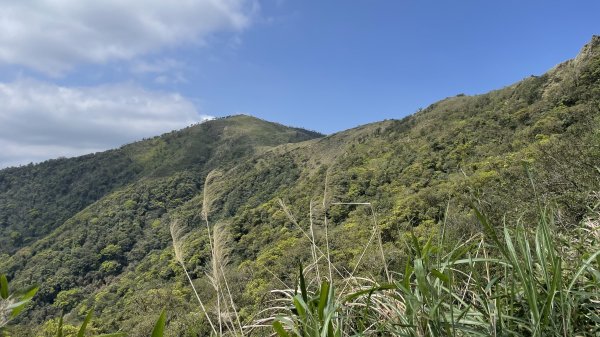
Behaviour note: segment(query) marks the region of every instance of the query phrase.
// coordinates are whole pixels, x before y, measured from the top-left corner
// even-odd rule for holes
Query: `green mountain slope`
[[[483,95],[450,97],[406,118],[370,124],[325,137],[302,130],[286,128],[244,116],[213,121],[101,154],[0,171],[3,252],[11,253],[0,265],[18,287],[39,281],[41,288],[34,305],[21,320],[21,335],[33,335],[37,325],[66,311],[68,321],[78,322],[89,308],[96,309],[98,330],[110,332],[122,329],[134,336],[147,336],[163,306],[170,312],[169,334],[173,336],[204,335],[209,331],[172,249],[169,225],[176,221],[185,234],[181,241],[184,261],[203,301],[212,309],[217,303],[208,277],[210,249],[201,211],[206,211],[211,225],[223,226],[228,234],[229,263],[225,271],[243,321],[250,322],[267,303],[269,290],[294,285],[297,260],[308,260],[311,254],[305,234],[312,220],[317,244],[331,246],[331,259],[344,276],[361,260],[358,272],[381,277],[387,273],[375,248],[361,254],[370,237],[374,214],[390,270],[404,269],[408,232],[424,242],[439,230],[441,222],[447,223],[447,236],[456,243],[481,229],[469,205],[475,204],[497,222],[532,221],[538,203],[555,209],[560,227],[569,228],[588,216],[599,200],[593,192],[600,190],[600,37],[594,37],[575,59],[562,63],[547,73]],[[74,174],[78,171],[76,188],[63,190],[60,199],[56,188]],[[27,238],[25,227],[48,226]],[[93,185],[87,199],[77,192]],[[297,221],[292,221],[281,203]]]
[[[166,176],[185,170],[194,170],[200,176],[221,165],[232,165],[271,146],[310,139],[321,135],[313,132],[286,127],[247,116],[235,116],[230,118],[214,120],[147,140],[124,146],[119,149],[75,158],[50,160],[40,164],[0,170],[0,228],[3,234],[0,238],[0,253],[12,253],[17,249],[31,243],[49,233],[79,211],[113,191],[135,181],[149,177]]]

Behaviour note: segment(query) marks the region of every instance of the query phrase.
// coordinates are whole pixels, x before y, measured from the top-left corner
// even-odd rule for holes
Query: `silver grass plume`
[[[201,215],[205,222],[207,230],[211,252],[211,257],[210,268],[207,275],[217,295],[217,312],[220,335],[223,335],[223,321],[222,316],[230,316],[227,305],[224,306],[225,313],[222,313],[221,298],[226,304],[226,295],[223,288],[227,291],[227,295],[235,317],[241,337],[244,335],[240,319],[226,278],[224,272],[224,267],[228,262],[229,248],[228,250],[229,236],[223,224],[215,225],[212,231],[209,221],[210,208],[216,197],[219,185],[214,181],[222,175],[221,171],[213,170],[207,175],[204,183]],[[229,327],[232,331],[236,331],[234,327],[230,325]],[[225,324],[230,323],[230,321],[226,320]]]
[[[184,230],[179,224],[179,220],[173,220],[170,225],[170,231],[176,260],[182,267],[192,288],[195,295],[204,313],[206,318],[210,325],[214,333],[217,334],[217,331],[209,316],[207,311],[198,293],[188,272],[183,259],[183,244],[185,236],[183,234]]]

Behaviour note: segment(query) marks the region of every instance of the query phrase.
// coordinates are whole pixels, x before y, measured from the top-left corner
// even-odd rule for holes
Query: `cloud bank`
[[[48,83],[28,79],[7,83],[0,83],[0,158],[0,168],[36,162],[61,156],[73,156],[104,150],[147,137],[153,136],[211,118],[200,114],[191,102],[178,94],[146,90],[134,84],[123,84],[78,88],[64,87]]]
[[[36,0],[26,1],[0,0],[0,63],[24,66],[52,76],[58,76],[68,71],[78,64],[91,63],[100,64],[115,60],[131,60],[140,56],[158,52],[164,48],[175,47],[185,44],[201,44],[212,35],[222,32],[240,32],[250,24],[252,16],[259,6],[252,0],[176,0],[172,1],[156,0],[108,0],[92,1],[70,0]]]

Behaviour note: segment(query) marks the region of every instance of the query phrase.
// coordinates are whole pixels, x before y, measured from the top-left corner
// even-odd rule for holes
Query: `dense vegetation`
[[[311,293],[328,302],[305,305],[317,317],[327,309],[335,319],[330,329],[378,334],[431,335],[499,335],[598,334],[597,312],[599,259],[591,258],[598,247],[598,192],[600,188],[600,37],[594,37],[576,58],[555,67],[547,73],[483,95],[450,97],[403,119],[370,124],[326,137],[242,116],[216,120],[103,153],[0,171],[0,255],[0,268],[17,288],[39,282],[40,289],[28,311],[14,320],[15,336],[43,336],[54,330],[63,311],[66,324],[79,324],[90,310],[97,312],[91,328],[100,333],[127,331],[130,336],[149,336],[163,308],[167,308],[167,336],[208,335],[213,322],[231,333],[238,331],[259,335],[271,333],[271,312],[262,312],[281,297],[271,289],[296,289],[299,261],[309,266],[305,276],[314,281],[298,294],[306,303]],[[385,311],[359,311],[321,292],[324,286],[340,295],[368,288],[367,296],[351,297],[360,308],[378,307],[365,302],[382,295],[378,303]],[[294,312],[280,312],[280,334],[304,323]],[[237,329],[238,321],[248,327],[267,321],[268,328]],[[571,320],[559,322],[547,318],[568,314]],[[370,281],[344,287],[348,279]],[[187,272],[197,292],[188,284]],[[206,307],[206,316],[196,300]]]
[[[143,179],[165,176],[184,171],[195,172],[199,179],[215,167],[233,165],[266,147],[310,139],[321,135],[304,130],[287,128],[274,123],[268,123],[245,116],[216,120],[125,146],[120,149],[75,158],[50,160],[36,165],[0,170],[0,228],[3,234],[0,238],[0,253],[11,253],[50,233],[81,210],[118,189]]]

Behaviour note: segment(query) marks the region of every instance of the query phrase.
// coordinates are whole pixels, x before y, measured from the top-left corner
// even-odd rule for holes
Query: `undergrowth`
[[[538,224],[504,224],[497,229],[489,219],[473,206],[473,211],[483,228],[482,233],[455,245],[447,241],[444,226],[441,232],[422,243],[412,234],[405,244],[408,252],[404,270],[392,271],[381,277],[359,277],[351,274],[347,277],[326,277],[314,272],[321,260],[326,260],[330,271],[335,268],[328,259],[328,246],[322,252],[312,239],[314,262],[306,268],[300,268],[297,288],[273,291],[280,298],[265,312],[268,316],[255,322],[254,327],[270,326],[279,337],[399,336],[600,336],[600,230],[598,213],[582,222],[577,229],[565,232],[555,228],[554,213],[551,209],[539,207]],[[373,237],[377,237],[377,229],[374,225]],[[306,280],[307,275],[313,275],[314,279]],[[364,250],[370,249],[371,239]]]
[[[317,242],[314,233],[311,202],[309,228],[302,228],[284,202],[280,200],[280,206],[291,221],[307,239],[312,259],[305,267],[299,262],[297,284],[293,288],[273,290],[274,300],[250,323],[242,324],[224,269],[228,262],[228,243],[226,226],[209,224],[210,200],[209,176],[206,180],[202,218],[206,224],[211,251],[207,273],[215,294],[216,304],[209,308],[202,301],[186,268],[183,251],[184,230],[176,220],[170,225],[176,259],[185,273],[214,336],[274,335],[284,337],[406,336],[600,336],[600,204],[590,210],[590,216],[569,231],[561,230],[555,224],[556,211],[538,206],[537,224],[519,222],[497,226],[473,205],[472,212],[482,226],[482,232],[458,243],[452,242],[446,237],[446,224],[437,232],[424,241],[409,233],[404,241],[405,261],[403,270],[391,270],[388,266],[374,210],[370,203],[350,203],[369,208],[372,216],[372,232],[352,270],[339,270],[330,259],[327,212],[324,212],[324,242]],[[20,313],[35,294],[37,286],[24,291],[10,293],[6,277],[0,274],[0,336],[7,333],[6,326],[10,320]],[[377,251],[383,267],[379,274],[364,276],[356,273],[367,251]],[[163,336],[167,319],[163,310],[152,332],[153,337]],[[94,310],[90,310],[76,335],[84,337]],[[56,328],[56,336],[63,336],[62,316]],[[123,332],[103,336],[125,336]],[[330,206],[323,200],[323,208]]]

